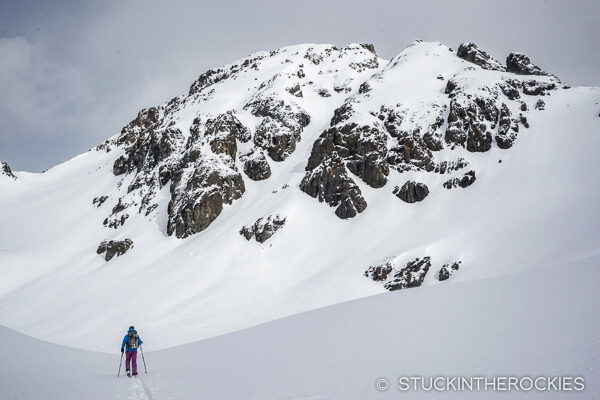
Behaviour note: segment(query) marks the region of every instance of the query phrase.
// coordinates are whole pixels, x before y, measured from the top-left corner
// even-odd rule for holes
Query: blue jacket
[[[122,350],[125,348],[128,341],[129,336],[129,332],[133,330],[130,329],[126,335],[124,337],[121,348]],[[132,352],[137,352],[137,348],[133,348],[131,349],[126,349],[127,352],[134,351]],[[140,337],[138,336],[140,346],[143,343]]]

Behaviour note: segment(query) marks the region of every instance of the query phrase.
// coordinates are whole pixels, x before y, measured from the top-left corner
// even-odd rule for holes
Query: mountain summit
[[[186,93],[156,107],[144,108],[121,131],[93,149],[40,175],[13,171],[2,163],[0,206],[2,233],[1,263],[7,271],[0,287],[0,323],[59,344],[90,337],[99,326],[115,328],[135,319],[172,345],[219,334],[295,313],[381,292],[476,279],[567,263],[596,250],[600,227],[589,216],[598,215],[598,188],[588,185],[585,177],[600,167],[598,159],[588,152],[599,144],[598,88],[571,88],[520,53],[510,53],[503,64],[473,43],[460,44],[456,51],[442,44],[416,41],[391,60],[378,57],[372,44],[352,44],[340,48],[331,45],[303,44],[255,54],[201,74]],[[70,327],[86,315],[94,315],[94,323],[74,331]],[[108,339],[80,345],[101,350],[111,348]],[[51,321],[59,315],[65,322],[58,328]],[[15,310],[37,310],[26,317]],[[71,307],[74,298],[85,312]]]

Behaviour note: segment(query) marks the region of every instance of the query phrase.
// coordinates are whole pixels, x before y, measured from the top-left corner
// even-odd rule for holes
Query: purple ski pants
[[[133,374],[137,374],[137,351],[126,351],[126,362],[125,367],[126,365],[126,371],[131,371],[129,370],[132,369]],[[131,368],[130,367],[130,360],[131,362]]]

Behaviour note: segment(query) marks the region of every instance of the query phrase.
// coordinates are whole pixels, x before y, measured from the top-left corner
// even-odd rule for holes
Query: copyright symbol
[[[381,378],[376,381],[376,388],[380,391],[385,391],[388,389],[389,385],[388,380],[384,378]]]

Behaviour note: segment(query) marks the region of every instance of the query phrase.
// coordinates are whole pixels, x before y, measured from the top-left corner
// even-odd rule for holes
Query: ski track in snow
[[[132,377],[129,389],[130,393],[129,400],[157,400],[153,395],[145,383],[143,378],[139,377]]]

